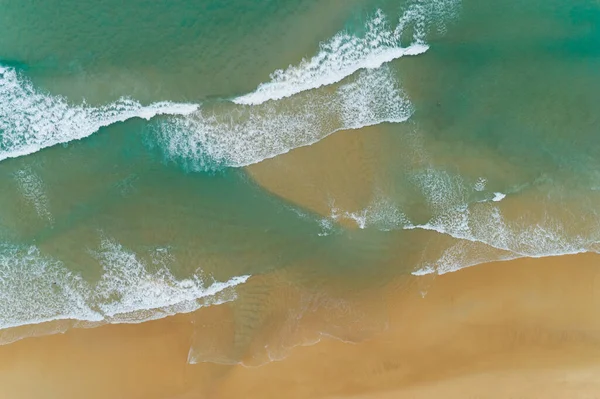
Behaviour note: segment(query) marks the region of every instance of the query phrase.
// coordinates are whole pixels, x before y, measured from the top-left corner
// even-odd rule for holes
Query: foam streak
[[[0,243],[0,330],[60,320],[73,320],[95,324],[116,323],[136,323],[164,317],[178,313],[187,313],[204,306],[227,302],[235,299],[234,287],[247,281],[250,276],[237,276],[223,282],[214,281],[208,284],[206,280],[196,275],[186,279],[178,279],[173,276],[166,265],[153,272],[132,252],[127,251],[119,244],[111,240],[104,239],[100,248],[94,255],[103,267],[103,274],[99,281],[91,283],[71,272],[59,261],[46,257],[34,246],[26,248]]]
[[[366,33],[361,37],[342,31],[327,41],[320,44],[320,48],[318,54],[309,59],[304,59],[296,66],[290,66],[284,70],[278,70],[272,73],[269,82],[261,84],[254,92],[238,97],[232,100],[235,104],[258,105],[270,100],[278,100],[305,91],[337,83],[361,69],[376,69],[386,63],[404,56],[421,54],[428,50],[428,46],[416,37],[412,45],[405,47],[401,46],[402,27],[408,24],[417,14],[411,9],[403,15],[396,29],[391,28],[384,13],[379,9],[366,25]]]
[[[14,158],[34,153],[44,148],[88,137],[102,127],[133,118],[142,118],[148,120],[158,115],[185,115],[197,110],[197,105],[166,102],[158,102],[144,107],[136,101],[128,99],[121,99],[113,103],[99,107],[88,106],[84,103],[80,105],[71,105],[64,98],[40,92],[33,87],[30,82],[23,78],[12,68],[0,67],[0,161],[10,158]]]

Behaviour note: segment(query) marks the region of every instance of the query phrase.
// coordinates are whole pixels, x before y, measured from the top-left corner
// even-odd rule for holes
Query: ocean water
[[[491,261],[598,251],[600,247],[600,122],[595,109],[600,100],[600,5],[594,1],[353,0],[349,1],[210,0],[142,2],[21,1],[3,0],[0,23],[0,339],[4,344],[33,335],[112,323],[138,323],[211,306],[231,306],[237,336],[232,346],[216,352],[199,338],[191,345],[189,361],[237,362],[251,357],[255,364],[285,356],[286,349],[326,334],[349,340],[360,339],[385,326],[385,309],[370,304],[367,311],[362,294],[399,276],[441,274]],[[306,174],[306,195],[318,198],[316,208],[257,183],[246,167],[281,160],[302,149],[318,174]],[[344,174],[310,153],[312,148],[357,163],[376,163],[364,195],[354,197],[353,208],[339,207],[357,191],[330,189],[310,179],[341,180]],[[291,315],[276,328],[278,339],[262,346],[252,342],[276,304]],[[372,151],[346,154],[343,146],[324,147],[333,136],[360,135]],[[314,330],[307,334],[302,323],[310,318]],[[329,316],[315,323],[316,309]],[[286,169],[273,170],[285,178]]]

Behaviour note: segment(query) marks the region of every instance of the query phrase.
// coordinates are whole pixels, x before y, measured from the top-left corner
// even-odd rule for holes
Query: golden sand
[[[600,366],[596,359],[600,353],[600,318],[596,317],[599,303],[598,270],[600,257],[592,255],[520,260],[482,265],[432,279],[424,299],[420,294],[419,280],[424,278],[416,278],[403,289],[390,295],[390,325],[387,331],[368,341],[354,345],[331,341],[307,348],[300,348],[284,361],[253,369],[236,369],[230,378],[236,384],[222,384],[222,397],[235,397],[245,392],[257,392],[256,397],[276,397],[283,391],[290,398],[328,397],[401,398],[478,397],[489,398],[524,397],[575,397],[593,394],[600,384],[594,377]]]
[[[337,222],[347,228],[357,228],[357,222],[344,213],[359,213],[375,202],[387,198],[404,198],[409,203],[419,197],[419,193],[427,195],[419,184],[411,180],[413,172],[431,173],[437,171],[455,170],[475,183],[483,172],[490,180],[501,181],[526,172],[487,148],[470,146],[464,143],[450,143],[444,139],[423,134],[416,125],[407,123],[394,125],[392,130],[385,124],[353,130],[339,131],[310,146],[293,149],[289,152],[244,168],[254,181],[270,192],[292,203],[326,217],[331,216],[337,210]],[[451,158],[448,153],[455,154]]]
[[[378,146],[381,127],[369,127],[358,130],[343,131],[329,136],[312,146],[298,148],[279,156],[245,168],[256,182],[273,193],[291,202],[304,207],[324,216],[330,216],[333,206],[350,212],[364,208],[372,198],[374,177],[379,168],[378,162],[380,150]]]
[[[217,323],[225,340],[231,340],[229,325],[236,322],[228,305],[207,308],[190,315],[182,315],[136,325],[118,325],[68,331],[66,334],[26,339],[0,348],[0,397],[9,398],[268,398],[592,398],[600,392],[600,316],[600,256],[587,254],[538,259],[526,259],[486,264],[439,276],[404,277],[375,293],[388,304],[389,323],[386,329],[359,343],[347,343],[324,337],[316,345],[295,347],[285,359],[257,367],[215,365],[210,363],[187,364],[189,349],[193,342],[195,325]],[[274,320],[262,320],[263,331],[273,325]]]
[[[322,275],[308,276],[309,266],[253,277],[238,288],[239,299],[232,303],[201,309],[193,313],[135,325],[114,325],[88,329],[73,329],[64,334],[26,339],[0,347],[0,398],[21,399],[205,399],[285,399],[498,398],[600,398],[600,326],[600,256],[587,254],[536,259],[523,259],[485,264],[438,276],[398,276],[384,285],[362,285],[359,291],[349,278]],[[311,147],[301,148],[247,169],[259,184],[286,199],[322,215],[330,215],[332,206],[349,211],[363,209],[372,199],[375,188],[385,188],[380,163],[385,161],[381,148],[383,137],[381,127],[336,133]],[[225,361],[240,360],[243,364],[221,365],[201,360]],[[344,342],[318,333],[324,331],[350,342]],[[315,309],[305,304],[310,303],[332,303]],[[391,263],[390,270],[401,269],[403,265]],[[246,366],[267,362],[258,368]],[[200,363],[189,364],[191,358]]]

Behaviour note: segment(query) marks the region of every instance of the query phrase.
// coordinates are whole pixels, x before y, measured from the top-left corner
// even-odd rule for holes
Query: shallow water
[[[144,321],[226,302],[233,310],[238,344],[220,354],[197,347],[189,361],[236,362],[252,354],[260,339],[253,336],[266,322],[273,301],[265,291],[288,299],[278,304],[305,314],[323,305],[338,321],[316,323],[323,332],[351,340],[359,336],[344,314],[372,314],[375,331],[385,325],[385,316],[361,309],[360,295],[398,275],[444,273],[494,260],[598,251],[600,236],[597,208],[600,186],[596,105],[600,99],[598,64],[600,6],[590,1],[539,1],[503,3],[447,0],[416,2],[369,1],[202,1],[103,3],[4,1],[0,25],[0,314],[0,329],[63,320],[65,324],[17,331],[4,341],[72,327]],[[293,346],[297,330],[286,339],[284,327],[278,338]],[[255,363],[266,361],[257,350]],[[249,175],[243,167],[257,165]]]

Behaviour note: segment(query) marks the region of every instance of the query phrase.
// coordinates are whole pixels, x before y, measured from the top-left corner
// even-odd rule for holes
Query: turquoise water
[[[25,70],[38,86],[68,96],[75,101],[87,100],[101,103],[129,95],[139,101],[188,100],[196,101],[211,97],[221,97],[252,90],[275,69],[298,61],[298,56],[313,53],[319,41],[336,33],[360,4],[360,0],[321,2],[317,1],[229,0],[208,1],[131,1],[127,2],[107,1],[95,4],[77,1],[36,2],[32,1],[3,1],[1,47],[2,59]]]
[[[591,1],[421,1],[223,1],[33,2],[3,0],[0,27],[0,328],[6,329],[58,320],[71,320],[88,325],[143,321],[226,302],[245,310],[240,318],[261,310],[257,299],[243,290],[248,279],[282,274],[316,295],[323,281],[343,281],[348,291],[334,297],[346,306],[355,291],[383,285],[396,275],[445,273],[492,260],[597,251],[600,232],[597,211],[600,193],[598,119],[595,107],[599,100],[600,5]],[[320,214],[279,197],[256,185],[243,167],[281,156],[299,147],[317,146],[330,135],[344,135],[349,129],[370,135],[369,126],[378,129],[372,138],[378,164],[368,200],[358,199],[357,209],[338,209],[329,203],[331,214]],[[322,176],[332,174],[324,162]],[[201,349],[193,360],[202,361]]]

